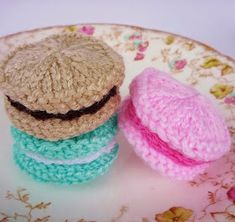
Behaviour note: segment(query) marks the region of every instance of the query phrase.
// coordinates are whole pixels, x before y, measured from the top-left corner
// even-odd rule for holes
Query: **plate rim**
[[[15,36],[21,34],[25,33],[29,33],[38,31],[42,31],[54,28],[64,28],[70,26],[83,26],[92,25],[97,26],[95,25],[102,26],[117,26],[125,28],[130,28],[139,30],[144,31],[149,31],[154,32],[171,35],[181,38],[191,41],[192,41],[205,48],[209,51],[212,51],[218,54],[218,55],[226,58],[235,64],[235,58],[234,58],[231,56],[227,55],[211,46],[206,43],[204,43],[202,42],[186,36],[172,32],[165,31],[152,28],[147,28],[140,26],[127,24],[115,23],[96,23],[90,22],[86,23],[87,22],[83,23],[68,24],[60,25],[56,25],[41,27],[37,28],[29,29],[24,30],[13,33],[8,34],[6,35],[0,36],[0,41],[3,41],[7,39]]]

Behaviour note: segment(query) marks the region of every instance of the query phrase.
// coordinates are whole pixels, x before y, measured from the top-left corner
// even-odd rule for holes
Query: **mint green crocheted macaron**
[[[21,149],[15,144],[13,149],[13,153],[14,159],[16,163],[22,170],[26,172],[38,181],[45,182],[57,183],[62,184],[71,184],[84,183],[89,181],[100,175],[104,174],[109,168],[112,163],[117,156],[118,152],[118,145],[116,144],[110,152],[102,154],[100,157],[93,161],[85,164],[75,164],[71,165],[61,164],[45,164],[37,161],[33,159],[26,155],[22,149]]]
[[[14,127],[11,127],[11,132],[15,142],[19,148],[21,147],[28,151],[36,153],[48,159],[55,160],[53,159],[62,160],[66,160],[84,157],[94,154],[102,148],[108,145],[108,144],[113,138],[117,133],[117,113],[104,123],[104,124],[92,131],[70,139],[55,141],[50,141],[39,139],[28,134]]]

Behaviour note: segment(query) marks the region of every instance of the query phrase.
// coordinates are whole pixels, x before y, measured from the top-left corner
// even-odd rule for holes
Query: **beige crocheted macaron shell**
[[[115,96],[110,98],[110,99],[100,110],[93,114],[83,115],[81,117],[68,121],[58,119],[38,120],[28,114],[24,112],[19,111],[10,104],[9,100],[5,96],[5,106],[9,117],[13,124],[18,128],[26,132],[31,135],[44,139],[54,141],[61,139],[64,139],[79,135],[95,129],[109,119],[116,111],[120,102],[120,95],[118,94]]]
[[[0,65],[0,87],[3,91],[5,95],[9,96],[11,99],[20,103],[32,111],[37,110],[44,111],[55,114],[59,113],[64,114],[71,110],[78,110],[82,108],[90,106],[96,102],[100,101],[115,85],[118,89],[122,83],[124,78],[124,66],[122,58],[105,43],[92,37],[78,35],[76,34],[64,34],[51,36],[41,41],[31,45],[25,45],[18,48],[11,53]],[[52,122],[60,123],[60,129],[64,125],[77,128],[69,123],[63,123],[58,120],[52,120]],[[77,123],[83,120],[73,120]],[[86,119],[89,117],[84,117],[81,119]],[[10,110],[14,110],[12,107]]]

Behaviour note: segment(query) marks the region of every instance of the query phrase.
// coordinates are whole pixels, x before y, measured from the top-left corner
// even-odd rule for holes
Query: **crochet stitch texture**
[[[9,117],[14,126],[23,131],[38,138],[53,141],[74,137],[88,132],[93,130],[101,125],[111,117],[116,111],[120,102],[120,97],[119,88],[123,81],[124,77],[124,64],[122,58],[107,45],[101,41],[91,37],[74,34],[64,34],[51,36],[39,42],[29,45],[24,45],[16,49],[6,58],[0,64],[0,88],[5,95],[5,106]],[[91,108],[91,113],[86,113],[73,118],[65,115],[81,111],[94,105],[98,108],[96,109]],[[30,114],[35,112],[44,112],[50,117],[42,119],[36,118]],[[53,114],[58,117],[63,116],[63,118],[53,118]],[[27,112],[22,109],[23,106]]]
[[[94,130],[82,135],[65,140],[54,141],[54,142],[37,138],[30,135],[14,127],[11,128],[11,132],[15,142],[21,147],[28,151],[36,153],[46,158],[51,160],[55,159],[60,160],[68,160],[72,159],[85,157],[89,155],[93,154],[98,151],[102,148],[108,145],[109,142],[116,136],[117,132],[117,115],[113,115],[109,120],[99,127]]]
[[[87,182],[106,172],[118,154],[119,147],[115,138],[118,129],[117,124],[117,109],[120,103],[120,94],[119,90],[124,78],[124,65],[122,57],[105,43],[95,38],[77,34],[68,34],[64,33],[59,35],[52,35],[36,43],[20,46],[13,51],[0,62],[0,88],[4,94],[4,100],[7,113],[12,123],[11,132],[14,140],[13,151],[14,160],[19,167],[38,181],[63,184],[74,184]]]
[[[0,87],[6,95],[8,95],[12,100],[20,102],[29,109],[34,110],[45,110],[49,113],[65,113],[71,110],[77,110],[84,107],[87,107],[100,100],[114,86],[120,87],[124,77],[124,68],[122,58],[107,45],[103,42],[92,37],[84,36],[73,34],[51,36],[34,44],[21,46],[14,50],[0,65]]]
[[[12,135],[14,139],[14,158],[17,165],[38,181],[47,182],[66,184],[83,183],[91,180],[107,171],[111,164],[118,155],[118,145],[115,141],[115,137],[117,133],[117,115],[114,115],[106,122],[95,130],[79,136],[65,140],[53,141],[48,141],[34,137],[13,127],[12,128]]]
[[[22,170],[26,172],[36,180],[42,182],[46,182],[62,184],[71,184],[84,183],[89,181],[100,175],[104,174],[108,170],[110,166],[117,156],[118,150],[118,144],[113,148],[110,153],[104,154],[97,159],[89,163],[85,164],[64,165],[56,164],[45,165],[45,164],[38,162],[31,158],[25,155],[23,151],[18,148],[16,143],[14,146],[14,158],[16,163]]]
[[[120,112],[120,126],[128,140],[133,146],[138,155],[142,157],[153,168],[159,170],[164,174],[176,178],[189,180],[205,170],[209,163],[219,158],[230,149],[230,136],[224,120],[208,99],[192,88],[182,84],[163,72],[158,71],[152,68],[148,68],[135,78],[130,85],[130,97],[124,103]],[[134,121],[136,117],[141,121],[142,126],[140,128]],[[134,112],[130,111],[133,105]],[[151,137],[154,133],[157,135]],[[185,159],[188,161],[186,165]],[[146,129],[149,130],[146,134]]]
[[[10,102],[5,98],[5,106],[9,117],[12,123],[19,129],[29,134],[42,139],[53,141],[74,137],[88,132],[93,130],[98,127],[110,118],[116,111],[120,103],[120,95],[115,95],[117,96],[111,98],[109,102],[101,109],[97,112],[93,114],[84,115],[78,118],[68,121],[58,119],[37,120],[33,117],[23,112],[18,111],[17,109],[10,105]]]

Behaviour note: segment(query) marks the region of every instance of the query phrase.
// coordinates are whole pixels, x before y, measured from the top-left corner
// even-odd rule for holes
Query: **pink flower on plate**
[[[187,62],[185,59],[181,59],[183,60],[176,60],[174,64],[175,69],[177,70],[181,70],[186,66]]]
[[[137,33],[135,33],[130,36],[129,37],[130,40],[141,40],[142,38],[142,37],[141,33],[135,32]]]
[[[96,29],[92,26],[88,25],[86,26],[82,26],[79,31],[84,34],[87,35],[91,36],[91,34],[92,36],[95,30]]]
[[[140,52],[136,53],[136,55],[134,59],[135,61],[142,60],[144,58],[144,54],[142,53],[138,53]]]
[[[232,93],[232,94],[224,99],[224,101],[226,104],[235,105],[235,93]]]
[[[145,51],[148,47],[149,46],[149,42],[147,41],[144,42],[139,44],[138,46],[138,50],[141,52]]]
[[[230,201],[234,202],[235,205],[235,186],[231,187],[227,192],[227,196]]]

